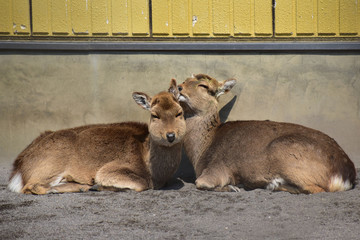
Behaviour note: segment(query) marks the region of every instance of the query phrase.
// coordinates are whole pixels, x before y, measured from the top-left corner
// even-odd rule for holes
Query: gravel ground
[[[311,195],[295,195],[283,192],[272,192],[260,189],[251,191],[244,190],[239,193],[224,193],[201,191],[195,189],[193,178],[180,173],[164,190],[151,190],[139,193],[133,192],[95,192],[60,194],[54,194],[42,196],[25,195],[9,192],[6,188],[11,165],[2,163],[0,167],[0,239],[208,239],[351,239],[358,239],[360,235],[360,215],[359,186],[350,191],[337,193],[323,193]]]

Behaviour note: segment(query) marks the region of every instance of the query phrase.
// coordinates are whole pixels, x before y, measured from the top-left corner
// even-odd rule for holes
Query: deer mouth
[[[155,135],[151,135],[152,140],[158,144],[164,147],[170,147],[179,143],[180,141],[181,143],[181,138],[178,137],[177,134],[174,133],[173,135],[166,135],[166,137],[162,136]]]
[[[183,108],[184,112],[185,119],[191,118],[192,116],[196,115],[196,110],[192,107],[188,97],[180,93],[179,97],[178,98],[180,105]]]
[[[183,102],[187,103],[188,102],[188,98],[182,94],[180,92],[178,99],[179,102]]]
[[[188,108],[192,109],[191,108],[189,101],[189,98],[186,96],[180,93],[178,99],[179,102],[182,108],[186,110]]]

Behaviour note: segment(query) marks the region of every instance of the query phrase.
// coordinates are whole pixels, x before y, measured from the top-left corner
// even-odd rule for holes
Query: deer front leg
[[[136,169],[136,165],[122,164],[118,162],[114,161],[107,164],[102,167],[97,173],[95,179],[95,183],[99,186],[97,186],[96,190],[103,190],[120,191],[130,189],[138,192],[146,190],[151,188],[150,174],[144,172],[140,169]],[[148,180],[142,176],[146,176],[149,175]],[[138,172],[143,173],[138,175]]]
[[[84,192],[89,191],[89,189],[93,186],[89,185],[76,183],[63,183],[65,184],[58,185],[51,188],[46,192],[49,193],[58,193],[75,192]]]
[[[224,167],[216,168],[212,167],[204,170],[200,176],[199,176],[195,182],[197,189],[224,192],[240,192],[240,188],[234,185],[234,181],[230,176],[228,173],[227,169],[223,168]]]

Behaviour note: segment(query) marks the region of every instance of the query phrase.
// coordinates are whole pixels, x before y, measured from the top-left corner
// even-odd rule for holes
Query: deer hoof
[[[92,186],[91,187],[89,190],[90,191],[100,191],[100,186],[96,184]]]

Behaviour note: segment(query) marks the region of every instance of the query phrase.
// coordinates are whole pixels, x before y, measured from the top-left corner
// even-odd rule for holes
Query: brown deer
[[[206,74],[199,74],[190,78],[186,79],[184,83],[178,86],[180,94],[179,99],[185,115],[187,130],[184,140],[185,151],[193,165],[197,177],[196,184],[197,189],[221,191],[239,191],[239,186],[248,189],[263,188],[276,191],[287,191],[293,193],[312,193],[341,191],[350,189],[355,185],[356,173],[354,165],[347,155],[333,139],[319,131],[295,124],[266,121],[235,121],[220,123],[218,104],[218,97],[231,90],[237,80],[231,79],[220,82]]]
[[[39,194],[73,192],[80,192],[87,191],[93,188],[97,190],[111,190],[115,191],[128,189],[138,191],[143,191],[149,189],[159,189],[170,179],[177,169],[181,160],[182,139],[185,134],[186,127],[182,109],[177,100],[177,88],[175,80],[171,80],[169,92],[161,92],[152,98],[144,93],[137,92],[133,93],[134,100],[141,106],[151,112],[150,124],[131,122],[91,125],[51,132],[45,132],[33,141],[15,160],[8,187],[13,192]]]

